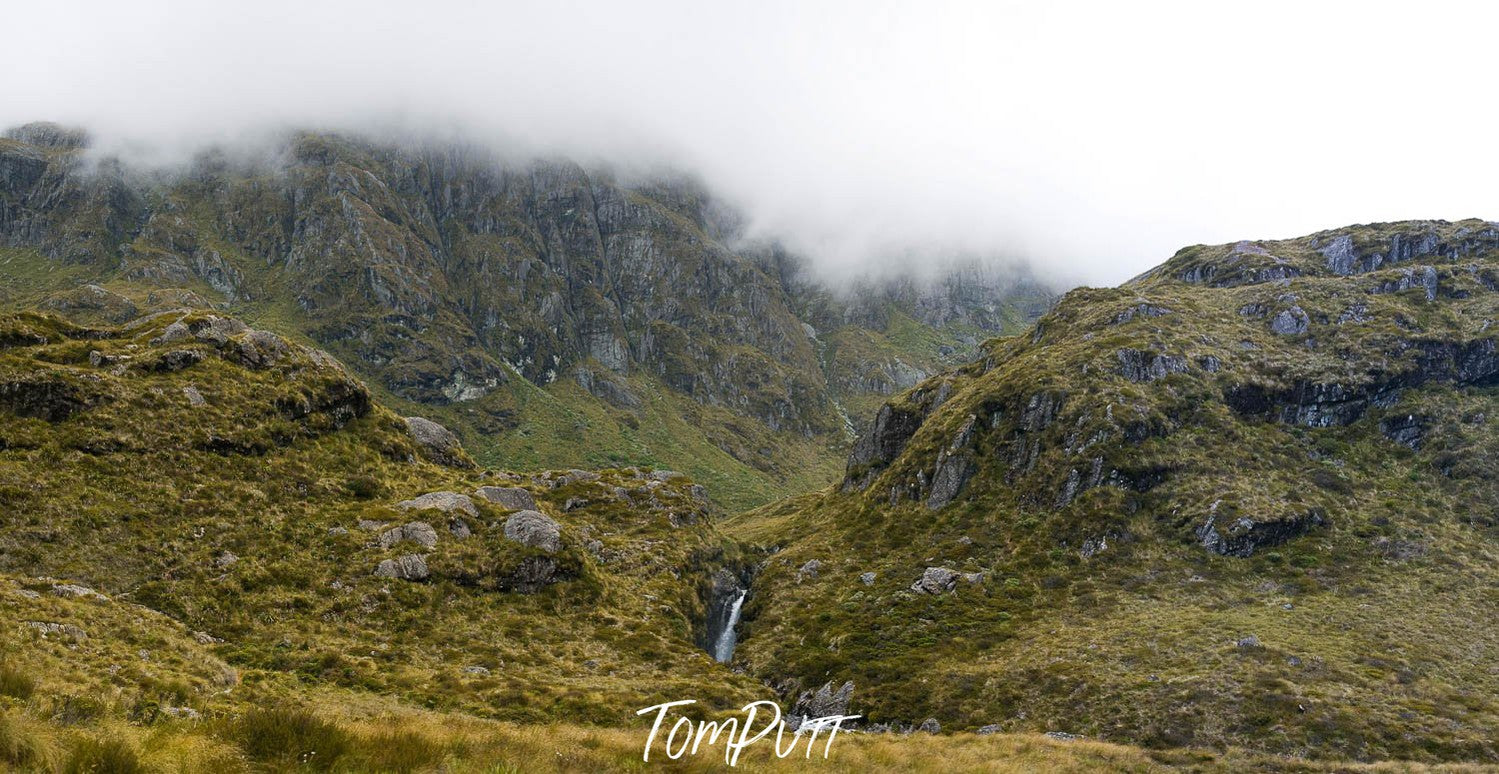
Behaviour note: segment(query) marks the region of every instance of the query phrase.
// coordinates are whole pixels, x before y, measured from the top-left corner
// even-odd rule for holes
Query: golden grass
[[[1179,771],[1220,772],[1259,771],[1314,772],[1442,772],[1464,774],[1496,770],[1482,765],[1452,764],[1311,762],[1232,751],[1221,754],[1195,750],[1152,751],[1089,740],[1063,741],[1032,734],[911,736],[840,734],[827,758],[819,741],[809,759],[802,744],[786,759],[775,758],[768,739],[747,749],[735,768],[747,772],[824,772],[830,774],[869,772],[1036,774]],[[321,770],[340,772],[443,772],[447,774],[481,774],[663,771],[686,774],[727,771],[720,746],[675,761],[667,759],[657,745],[648,763],[640,759],[647,728],[598,728],[564,724],[521,725],[445,714],[400,710],[376,716],[337,721],[354,742],[350,750]],[[65,729],[8,713],[0,716],[10,729],[19,729],[41,753],[20,771],[65,771],[70,753],[83,739],[122,743],[136,755],[142,770],[151,772],[232,774],[236,772],[307,770],[250,761],[233,742],[224,740],[215,721],[180,722],[145,729],[115,720],[84,729]]]

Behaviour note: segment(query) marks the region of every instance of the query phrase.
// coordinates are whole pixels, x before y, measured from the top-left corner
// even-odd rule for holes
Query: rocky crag
[[[0,142],[0,242],[12,306],[36,303],[83,322],[120,322],[144,311],[181,306],[217,309],[324,347],[402,405],[435,406],[483,460],[526,467],[663,461],[696,464],[739,503],[756,490],[795,491],[831,478],[846,435],[881,399],[971,355],[982,339],[1020,326],[1048,305],[1052,294],[1022,271],[966,270],[929,282],[895,278],[836,293],[808,276],[805,263],[772,244],[744,244],[737,215],[692,179],[679,175],[628,176],[563,160],[504,163],[480,149],[453,144],[384,144],[336,134],[293,134],[258,156],[209,150],[170,174],[91,154],[85,132],[34,123],[8,132]]]

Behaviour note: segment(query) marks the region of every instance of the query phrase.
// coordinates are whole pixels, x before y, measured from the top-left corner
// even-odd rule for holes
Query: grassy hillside
[[[727,673],[693,645],[694,625],[703,618],[700,585],[737,550],[715,534],[705,494],[688,479],[634,469],[525,477],[429,464],[399,418],[372,401],[364,387],[323,354],[207,314],[158,316],[129,328],[81,328],[53,318],[20,315],[0,323],[0,496],[7,516],[0,526],[0,568],[49,595],[57,577],[96,590],[116,604],[144,605],[216,640],[211,651],[235,668],[304,684],[381,692],[411,703],[515,720],[605,720],[664,695],[692,694],[731,703],[753,692],[753,682]],[[510,508],[473,494],[480,485],[529,490],[542,513],[560,524],[560,551],[531,547],[508,536]],[[411,508],[401,503],[430,492],[454,492],[467,497],[453,510]],[[427,578],[380,577],[377,567],[420,555]],[[143,700],[142,690],[119,701]]]
[[[569,722],[517,723],[484,719],[456,711],[427,709],[385,694],[313,683],[290,675],[231,666],[216,655],[224,646],[197,638],[183,623],[125,600],[57,595],[48,581],[0,575],[0,611],[19,626],[6,628],[0,643],[0,768],[31,772],[195,772],[310,771],[359,772],[523,772],[634,771],[707,772],[724,770],[721,744],[673,762],[657,743],[648,767],[640,759],[648,727],[627,717],[599,727]],[[1479,771],[1472,767],[1378,766],[1282,759],[1236,750],[1145,750],[1089,740],[1061,740],[1034,734],[907,736],[845,734],[807,759],[804,741],[793,756],[774,758],[767,742],[748,747],[736,768],[750,772],[809,771],[1164,772]]]
[[[778,549],[756,580],[736,661],[756,676],[798,677],[791,690],[854,681],[854,708],[880,722],[914,724],[929,716],[954,729],[1055,730],[1150,746],[1246,746],[1274,753],[1359,759],[1499,760],[1499,687],[1491,664],[1499,604],[1494,515],[1499,505],[1492,462],[1499,367],[1491,324],[1499,315],[1499,227],[1480,221],[1359,226],[1287,241],[1188,248],[1160,268],[1118,289],[1073,291],[1027,335],[989,343],[977,362],[919,385],[891,402],[854,450],[843,485],[731,519],[729,534]]]

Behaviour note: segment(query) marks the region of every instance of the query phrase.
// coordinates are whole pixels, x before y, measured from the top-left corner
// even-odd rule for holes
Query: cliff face
[[[780,548],[759,577],[738,652],[753,674],[815,685],[865,681],[852,707],[882,722],[915,723],[930,715],[947,727],[1056,730],[1157,744],[1244,745],[1283,752],[1310,749],[1352,757],[1492,757],[1498,685],[1479,649],[1493,646],[1496,519],[1499,497],[1493,460],[1499,366],[1493,322],[1499,318],[1499,224],[1475,221],[1360,225],[1294,239],[1187,248],[1156,269],[1116,289],[1075,289],[1023,335],[990,341],[975,362],[921,382],[882,405],[848,458],[841,487],[743,517],[731,531]],[[809,584],[796,568],[819,561],[820,579]]]
[[[1245,460],[1226,473],[1221,465],[1236,454],[1200,456],[1187,451],[1178,434],[1208,433],[1202,444],[1261,430],[1274,434],[1374,424],[1412,449],[1423,445],[1431,413],[1422,403],[1443,390],[1477,391],[1499,382],[1499,362],[1490,328],[1494,313],[1499,226],[1481,221],[1391,224],[1327,232],[1296,240],[1192,248],[1116,290],[1078,290],[1038,322],[1031,335],[992,343],[981,361],[928,382],[883,409],[873,430],[856,444],[844,482],[850,490],[872,486],[887,501],[920,500],[937,509],[985,490],[1020,505],[1065,508],[1094,487],[1140,493],[1179,487],[1195,477],[1238,478],[1251,463],[1286,481],[1293,504],[1313,498],[1315,465],[1280,466]],[[1296,507],[1277,508],[1263,496],[1269,479],[1259,479],[1257,506],[1239,522],[1295,517]],[[967,492],[968,476],[948,473],[954,469],[987,471]],[[1307,512],[1341,511],[1341,504],[1306,505]],[[1127,494],[1113,504],[1138,503],[1141,498]]]
[[[799,262],[772,247],[731,249],[734,216],[693,181],[684,178],[622,179],[612,173],[557,160],[505,165],[475,149],[456,146],[394,147],[341,136],[305,134],[290,138],[272,161],[248,162],[208,153],[179,175],[161,175],[112,161],[95,163],[81,149],[84,137],[49,125],[28,125],[0,139],[0,242],[72,269],[71,278],[98,283],[140,305],[210,305],[303,333],[403,399],[454,408],[454,422],[492,432],[515,428],[527,419],[514,380],[544,387],[574,381],[595,400],[629,413],[658,386],[705,409],[724,410],[762,432],[806,439],[840,437],[848,422],[862,422],[862,403],[847,412],[840,403],[892,392],[974,350],[979,339],[1020,323],[1050,300],[1047,290],[1024,277],[950,278],[935,284],[884,282],[842,295],[804,277]]]

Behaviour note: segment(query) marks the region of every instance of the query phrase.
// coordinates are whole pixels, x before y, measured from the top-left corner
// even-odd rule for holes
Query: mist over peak
[[[1332,3],[1285,13],[1254,14],[1170,2],[1122,9],[1108,4],[768,3],[726,10],[682,2],[505,4],[296,3],[275,0],[258,4],[89,3],[64,9],[34,4],[8,12],[16,36],[0,55],[6,74],[0,124],[11,126],[43,118],[86,128],[96,151],[159,166],[179,165],[206,147],[261,148],[295,130],[350,132],[386,140],[421,139],[471,145],[508,160],[561,156],[595,167],[684,170],[743,213],[744,234],[783,242],[833,279],[927,263],[925,256],[957,254],[1023,259],[1059,284],[1119,282],[1168,257],[1181,245],[1294,235],[1339,222],[1491,216],[1499,204],[1489,185],[1497,162],[1462,151],[1481,141],[1493,108],[1470,97],[1481,89],[1487,9],[1462,7],[1462,25],[1354,4]],[[1466,106],[1457,120],[1437,121],[1386,97],[1393,91],[1409,94],[1413,104]],[[1359,105],[1387,105],[1372,116]]]

